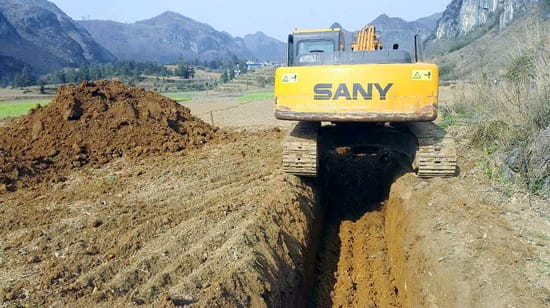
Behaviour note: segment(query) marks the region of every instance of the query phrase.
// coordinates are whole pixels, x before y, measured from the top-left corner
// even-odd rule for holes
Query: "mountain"
[[[368,24],[376,26],[376,30],[380,34],[380,38],[385,48],[391,48],[395,42],[402,48],[408,50],[412,50],[414,46],[414,37],[417,33],[424,41],[435,30],[438,20],[442,15],[441,13],[437,13],[430,16],[418,19],[414,21],[408,22],[400,18],[394,17],[390,17],[385,14],[379,16]],[[336,22],[329,27],[343,29],[346,47],[346,50],[350,50],[351,44],[354,40],[354,35],[355,31],[349,31],[344,29],[340,23]]]
[[[1,0],[0,5],[0,60],[0,78],[9,78],[26,66],[35,74],[41,74],[66,67],[75,67],[92,62],[107,62],[115,60],[114,56],[94,41],[90,34],[59,9],[52,3],[45,0]]]
[[[196,59],[205,60],[235,56],[242,58],[253,58],[263,60],[282,57],[280,53],[284,48],[284,44],[267,36],[260,32],[253,35],[248,35],[244,38],[234,37],[227,33],[218,31],[207,24],[199,22],[174,12],[168,11],[160,15],[150,19],[129,24],[110,21],[93,20],[79,21],[79,24],[88,30],[96,40],[119,58],[124,59],[143,61],[152,61],[162,63],[174,63],[181,57],[186,60],[192,60]]]
[[[439,55],[461,48],[469,44],[473,40],[483,35],[493,29],[502,30],[508,26],[513,20],[519,16],[525,15],[534,4],[538,2],[537,0],[501,0],[497,1],[475,0],[453,0],[447,7],[442,16],[439,20],[435,31],[428,40],[426,46],[430,54]]]
[[[258,32],[254,34],[249,34],[244,36],[244,42],[247,49],[251,51],[257,60],[262,61],[268,61],[282,62],[286,61],[286,55],[287,51],[286,44],[276,39],[270,37],[261,32]]]
[[[505,0],[495,1],[473,0],[453,0],[448,6],[437,26],[436,35],[436,39],[451,39],[468,34],[480,27],[486,25],[498,26],[502,28],[509,24],[515,17],[525,13],[528,7],[537,2],[537,0]]]
[[[540,18],[541,14],[534,7],[528,13],[516,17],[503,28],[493,28],[482,34],[478,38],[474,38],[467,44],[455,50],[436,56],[433,60],[439,64],[441,77],[445,79],[467,79],[474,80],[482,78],[495,80],[501,79],[514,64],[515,59],[522,56],[526,59],[541,52],[546,54],[550,54],[550,19]]]
[[[437,22],[442,15],[441,13],[437,13],[430,16],[419,19],[414,21],[408,22],[400,18],[394,17],[390,17],[385,14],[380,15],[369,24],[376,26],[381,35],[381,40],[385,48],[391,48],[395,42],[399,44],[400,48],[408,50],[413,50],[414,46],[414,36],[418,34],[422,40],[427,39],[431,33],[436,29]]]

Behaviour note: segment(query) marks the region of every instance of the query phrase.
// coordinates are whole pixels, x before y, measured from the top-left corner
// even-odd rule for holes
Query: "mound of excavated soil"
[[[216,128],[191,115],[190,110],[161,95],[115,81],[96,81],[62,87],[52,102],[45,107],[37,107],[8,127],[0,127],[0,191],[12,190],[42,181],[60,181],[67,170],[87,165],[96,167],[123,156],[138,156],[170,152],[176,152],[199,147],[210,140],[219,138],[222,134],[218,133]]]

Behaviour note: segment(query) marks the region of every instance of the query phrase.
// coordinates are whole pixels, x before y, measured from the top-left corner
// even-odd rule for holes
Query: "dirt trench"
[[[321,162],[320,189],[320,198],[321,206],[326,212],[317,255],[317,263],[310,305],[320,307],[402,307],[397,281],[392,270],[393,266],[388,255],[388,246],[386,242],[385,215],[385,202],[388,198],[393,179],[405,172],[398,162],[385,156],[376,154],[364,154],[358,155],[347,151],[342,154],[337,151],[326,151],[326,155]]]
[[[420,180],[403,168],[402,161],[375,154],[354,154],[348,151],[330,151],[321,161],[320,178],[318,182],[318,204],[323,218],[316,220],[318,238],[313,241],[316,247],[313,271],[304,279],[311,287],[297,306],[325,307],[541,307],[549,299],[547,291],[525,275],[525,260],[533,259],[533,251],[517,240],[509,237],[510,227],[498,217],[498,213],[484,200],[470,194],[473,189],[460,178]],[[459,187],[470,187],[464,190]]]

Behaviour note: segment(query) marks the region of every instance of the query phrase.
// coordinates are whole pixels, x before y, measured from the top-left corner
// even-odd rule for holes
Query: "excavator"
[[[343,30],[339,28],[296,30],[288,36],[287,66],[279,67],[275,73],[275,117],[280,120],[287,120],[295,122],[283,142],[283,170],[287,173],[304,177],[317,177],[322,158],[326,151],[355,156],[376,155],[384,159],[392,157],[422,178],[454,176],[457,171],[456,162],[457,156],[453,139],[433,123],[438,114],[439,74],[437,65],[423,62],[420,38],[415,36],[413,50],[402,50],[397,43],[390,48],[384,47],[374,26],[368,25],[357,31],[350,50],[346,50]]]

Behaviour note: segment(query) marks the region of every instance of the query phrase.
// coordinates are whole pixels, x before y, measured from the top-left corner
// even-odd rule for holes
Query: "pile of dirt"
[[[220,138],[224,134],[191,114],[189,109],[161,95],[115,81],[96,81],[61,87],[53,101],[45,107],[37,107],[8,127],[0,127],[0,191],[9,191],[43,181],[63,182],[67,170],[81,167],[85,165],[97,167],[120,157],[135,157],[154,154],[179,152],[200,147],[210,140]]]

